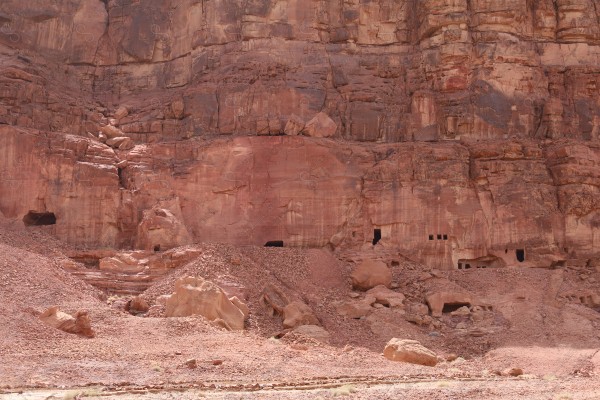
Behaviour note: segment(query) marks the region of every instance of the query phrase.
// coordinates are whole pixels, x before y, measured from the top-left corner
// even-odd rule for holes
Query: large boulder
[[[298,301],[294,301],[283,308],[283,314],[284,319],[283,324],[284,328],[293,328],[304,325],[319,325],[320,323],[309,306],[302,302]]]
[[[118,121],[119,121],[125,117],[129,114],[129,110],[125,106],[121,106],[116,110],[114,114],[114,118]]]
[[[340,315],[351,318],[355,319],[359,319],[368,315],[375,309],[371,305],[376,302],[374,296],[368,296],[363,299],[349,300],[345,300],[334,303],[336,310]]]
[[[118,128],[114,126],[110,125],[106,125],[100,128],[101,133],[102,133],[109,139],[120,137],[126,137],[126,135]]]
[[[420,303],[407,303],[406,308],[405,319],[410,322],[414,323],[418,325],[429,325],[433,320],[429,315],[429,309],[427,305]]]
[[[383,261],[365,260],[355,268],[351,275],[352,284],[355,289],[364,290],[368,290],[380,285],[386,287],[390,287],[392,280],[392,272]]]
[[[371,295],[375,298],[375,302],[391,308],[403,307],[403,303],[405,299],[405,297],[402,293],[396,292],[382,285],[379,285],[367,291],[367,295]]]
[[[330,334],[325,329],[320,326],[314,325],[302,325],[295,328],[292,332],[299,334],[312,338],[320,342],[324,343],[328,343],[330,339]]]
[[[228,329],[233,330],[240,330],[244,329],[245,312],[228,298],[222,289],[213,283],[200,277],[185,277],[176,281],[175,286],[175,291],[167,300],[165,314],[168,317],[181,317],[195,315],[200,315],[211,321],[217,321]],[[237,298],[235,302],[240,302]]]
[[[125,136],[116,136],[118,137],[114,137],[107,139],[105,143],[109,146],[113,147],[114,148],[119,148],[121,144],[129,140],[131,140],[129,137]]]
[[[235,296],[229,298],[229,299],[235,306],[239,308],[242,312],[244,316],[245,320],[247,320],[250,314],[250,311],[248,306],[237,297]]]
[[[265,305],[270,312],[271,316],[278,315],[283,315],[284,308],[291,302],[287,295],[279,288],[269,283],[263,290],[261,298],[261,302]]]
[[[141,249],[147,250],[162,251],[192,243],[192,239],[186,227],[177,215],[167,208],[157,206],[149,210],[144,210],[142,219],[138,226],[137,231],[138,234],[136,246]]]
[[[58,307],[54,306],[49,308],[40,315],[39,319],[48,325],[65,332],[87,337],[94,337],[95,334],[91,327],[90,319],[87,311],[79,311],[73,316],[63,312],[59,311]]]
[[[432,351],[421,345],[419,341],[393,338],[387,344],[384,350],[384,356],[390,360],[395,361],[399,361],[428,366],[435,366],[437,363],[437,355]]]
[[[135,142],[130,138],[128,137],[120,143],[118,147],[121,150],[129,150],[135,147]]]
[[[304,128],[302,132],[308,136],[315,137],[324,138],[333,136],[337,130],[337,125],[326,113],[320,112],[304,126]]]
[[[294,114],[292,114],[288,120],[285,126],[284,130],[284,134],[293,136],[297,135],[304,129],[305,125],[305,124],[301,117],[298,116]]]

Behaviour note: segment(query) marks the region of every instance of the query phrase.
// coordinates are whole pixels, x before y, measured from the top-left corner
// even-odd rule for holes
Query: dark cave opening
[[[374,229],[374,235],[373,239],[372,244],[375,245],[380,241],[382,237],[381,233],[381,229]]]
[[[23,223],[27,226],[35,226],[52,225],[56,224],[56,217],[54,213],[50,212],[39,212],[31,211],[23,217]]]
[[[120,187],[125,188],[125,180],[123,176],[123,170],[122,168],[118,168],[117,170],[118,174],[118,178]]]
[[[525,253],[524,249],[517,249],[516,252],[516,257],[519,262],[524,262],[525,260]]]
[[[276,240],[278,241],[269,241],[263,246],[266,247],[284,247],[284,241],[280,240]]]
[[[455,311],[464,306],[469,307],[470,307],[470,304],[468,303],[445,303],[443,308],[442,313],[450,313]]]

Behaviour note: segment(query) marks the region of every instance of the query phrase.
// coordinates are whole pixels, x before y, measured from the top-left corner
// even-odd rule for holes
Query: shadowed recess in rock
[[[445,303],[442,312],[445,313],[450,313],[455,311],[461,308],[462,307],[468,307],[472,306],[468,303]]]
[[[284,242],[280,240],[276,241],[269,241],[266,243],[265,243],[264,247],[284,247]]]
[[[54,213],[50,212],[39,212],[31,211],[23,217],[23,221],[26,226],[35,226],[52,225],[56,224],[56,217]]]

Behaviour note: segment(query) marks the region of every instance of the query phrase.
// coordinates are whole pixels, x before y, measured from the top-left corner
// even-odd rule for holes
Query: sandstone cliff
[[[280,134],[293,114],[306,122],[323,110],[337,123],[336,137],[352,140],[386,142],[465,138],[482,139],[568,137],[588,140],[598,138],[600,125],[600,104],[598,100],[598,72],[600,68],[600,32],[597,0],[455,0],[389,0],[340,2],[321,0],[298,1],[180,0],[86,0],[32,1],[25,10],[18,0],[4,0],[0,6],[0,43],[4,44],[2,109],[4,122],[41,129],[86,132],[102,119],[95,106],[101,104],[105,115],[123,103],[131,104],[135,112],[122,122],[122,129],[140,141],[212,134]],[[171,104],[182,100],[184,113],[175,116]],[[71,107],[61,103],[61,98],[71,100]]]
[[[322,1],[86,0],[33,1],[26,9],[17,0],[4,0],[0,6],[0,125],[0,202],[0,211],[8,218],[35,218],[51,212],[57,220],[53,228],[59,237],[77,245],[168,249],[173,239],[262,244],[270,240],[283,240],[286,245],[365,249],[380,235],[380,246],[444,269],[475,264],[516,265],[548,266],[567,258],[586,260],[598,254],[599,241],[600,34],[598,0],[488,0]],[[131,150],[114,149],[96,140],[99,129],[110,122],[138,144]],[[144,231],[159,227],[165,238]]]

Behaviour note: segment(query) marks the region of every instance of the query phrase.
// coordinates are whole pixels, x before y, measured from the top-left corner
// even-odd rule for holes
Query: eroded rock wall
[[[371,249],[375,229],[381,229],[381,246],[436,267],[453,268],[460,261],[495,256],[506,265],[549,266],[558,259],[591,257],[600,250],[598,193],[600,145],[582,141],[549,141],[543,144],[532,140],[479,143],[413,143],[370,145],[300,137],[237,137],[208,141],[200,140],[136,146],[132,151],[115,150],[89,139],[5,127],[1,129],[3,160],[0,192],[16,194],[0,198],[0,209],[7,218],[20,218],[30,210],[54,212],[57,218],[55,233],[69,242],[89,246],[114,246],[164,250],[191,240],[261,245],[268,241],[281,240],[288,246]],[[517,249],[525,250],[525,263],[517,261]]]
[[[0,5],[0,211],[7,217],[21,219],[29,213],[54,212],[56,235],[72,243],[89,247],[118,247],[160,250],[197,240],[261,245],[270,240],[283,240],[286,245],[343,249],[366,249],[380,233],[380,246],[438,267],[451,268],[463,263],[513,265],[523,258],[526,265],[550,265],[560,259],[597,256],[600,219],[598,214],[600,106],[600,37],[598,0],[471,0],[283,1],[193,0],[34,0],[24,6],[22,1],[4,0]],[[118,150],[104,144],[98,131],[110,123],[110,130],[134,139]]]
[[[29,91],[17,90],[14,81],[3,79],[6,94],[0,103],[0,119],[40,129],[92,131],[124,102],[133,110],[121,128],[140,142],[217,134],[280,134],[293,115],[306,122],[323,110],[337,123],[336,137],[359,141],[390,142],[451,139],[558,138],[597,140],[600,130],[600,103],[598,99],[600,52],[598,0],[476,0],[391,0],[334,2],[325,0],[296,1],[181,0],[60,0],[52,2],[37,0],[25,7],[18,0],[4,0],[0,6],[0,41],[14,62],[33,70],[42,64],[48,64],[41,73],[50,88],[55,80],[71,85],[64,97],[72,102],[72,109],[56,103],[57,91],[37,93],[35,84],[28,84]],[[29,102],[51,103],[57,112],[49,114]],[[172,102],[184,101],[184,113],[173,113]]]

